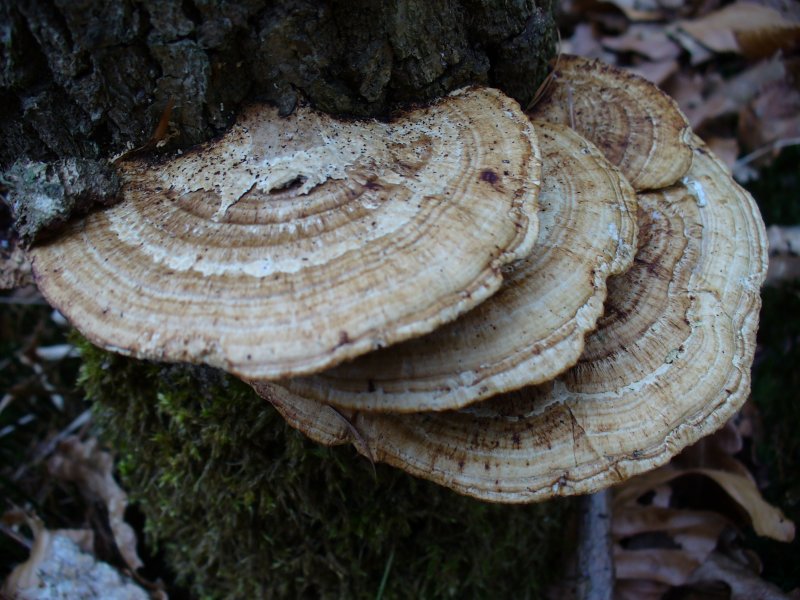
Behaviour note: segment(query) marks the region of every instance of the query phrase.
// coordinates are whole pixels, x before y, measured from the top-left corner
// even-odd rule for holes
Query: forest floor
[[[800,3],[778,0],[724,2],[720,0],[565,0],[562,4],[562,51],[593,57],[631,69],[654,81],[677,99],[695,129],[728,164],[736,177],[755,197],[768,228],[772,247],[768,282],[765,286],[750,402],[723,430],[684,453],[667,467],[635,479],[616,490],[613,511],[617,526],[611,529],[617,566],[616,597],[707,597],[734,598],[800,596],[800,545],[789,522],[800,523],[800,197]],[[68,529],[93,531],[97,556],[128,572],[136,557],[119,539],[125,513],[125,493],[115,485],[108,456],[85,446],[93,439],[92,413],[77,382],[81,360],[64,319],[50,308],[17,267],[9,215],[0,203],[0,280],[24,284],[0,295],[0,580],[36,553],[35,532]],[[81,440],[84,463],[70,457],[73,440]],[[141,537],[141,520],[129,509],[133,535]],[[647,528],[634,517],[645,510]],[[73,460],[71,468],[58,468],[58,462]],[[173,598],[183,594],[166,583]],[[161,588],[150,586],[149,593],[159,597]],[[553,596],[565,591],[556,585]]]

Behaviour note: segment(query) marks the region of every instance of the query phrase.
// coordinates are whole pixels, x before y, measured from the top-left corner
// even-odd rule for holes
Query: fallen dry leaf
[[[663,3],[658,0],[609,0],[607,3],[615,6],[623,12],[627,18],[633,21],[652,21],[664,19],[668,13],[669,0],[667,0]]]
[[[136,551],[136,536],[134,531],[124,520],[124,514],[127,503],[127,496],[113,478],[113,460],[110,454],[99,449],[95,439],[91,439],[85,443],[75,436],[70,436],[61,442],[47,464],[49,472],[58,478],[76,483],[83,494],[101,499],[108,509],[109,524],[117,546],[123,558],[130,568],[135,571],[143,564]]]
[[[601,38],[601,43],[603,47],[619,52],[634,52],[647,58],[651,61],[662,61],[666,59],[676,59],[681,53],[681,47],[668,36],[663,25],[657,24],[632,24],[624,34],[618,36]]]
[[[606,51],[601,44],[599,39],[599,35],[593,25],[589,23],[580,23],[575,28],[572,36],[562,41],[561,52],[565,54],[572,54],[590,58],[596,58],[601,60],[610,64],[616,64],[616,54]]]
[[[20,591],[38,586],[40,582],[37,573],[37,568],[46,558],[50,543],[50,533],[44,526],[41,520],[35,516],[30,516],[15,510],[14,521],[22,520],[29,526],[33,533],[34,539],[28,560],[14,568],[5,581],[0,591],[13,597]],[[8,512],[4,517],[8,516]]]
[[[776,58],[760,62],[725,81],[719,77],[700,78],[702,92],[700,101],[693,94],[691,106],[682,104],[682,95],[679,91],[676,99],[694,128],[699,129],[708,121],[729,114],[737,114],[765,87],[776,82],[785,80],[787,73],[784,63],[780,58]],[[698,88],[696,82],[693,92]]]
[[[723,471],[739,475],[755,481],[747,467],[733,456],[743,448],[743,441],[739,433],[733,424],[729,422],[721,429],[688,448],[673,464],[679,469],[688,468],[703,468]]]
[[[651,491],[653,494],[651,501],[652,506],[665,508],[669,507],[670,502],[672,495],[672,488],[668,485],[655,486]]]
[[[784,600],[788,598],[778,587],[758,577],[756,573],[739,563],[718,552],[714,552],[709,557],[691,576],[687,582],[692,583],[698,583],[712,581],[723,581],[730,589],[730,600]]]
[[[2,593],[16,600],[50,600],[56,598],[79,598],[87,600],[149,600],[149,594],[106,563],[98,561],[85,550],[85,545],[92,532],[80,530],[47,530],[37,518],[29,521],[34,534],[33,546],[28,560],[14,568],[3,584]]]
[[[800,279],[800,257],[787,255],[777,255],[769,258],[769,265],[765,284],[774,286],[786,281]]]
[[[615,600],[661,600],[669,590],[670,586],[662,583],[646,580],[640,580],[629,579],[616,581],[614,591],[614,596]]]
[[[789,20],[786,16],[771,8],[757,4],[739,1],[695,20],[678,22],[678,27],[690,35],[706,47],[718,53],[731,52],[740,53],[750,58],[761,58],[773,55],[778,50],[787,50],[800,43],[800,23]]]
[[[0,290],[6,290],[33,284],[33,279],[30,261],[25,253],[19,246],[14,245],[8,249],[0,249]]]
[[[800,225],[785,226],[773,225],[767,229],[770,252],[769,265],[766,284],[775,285],[783,281],[800,279]]]
[[[615,506],[633,501],[651,489],[685,475],[697,474],[709,477],[722,487],[726,493],[746,511],[757,534],[781,541],[788,542],[794,538],[794,524],[785,517],[781,511],[764,501],[753,480],[744,476],[713,469],[693,468],[679,470],[670,465],[630,480],[630,484],[620,487],[614,501]]]
[[[657,546],[653,539],[654,534],[663,534],[677,550],[681,550],[688,558],[700,563],[714,550],[723,531],[732,526],[731,522],[720,514],[709,511],[697,511],[681,509],[660,509],[650,506],[627,506],[615,512],[612,525],[612,533],[619,547],[626,548],[629,542],[634,541],[644,544],[644,548],[638,548],[638,551],[644,552],[651,547]]]
[[[785,254],[800,255],[800,225],[789,225],[785,226],[777,225],[773,225],[767,228],[767,233],[770,255]]]
[[[612,534],[618,538],[630,537],[641,533],[658,531],[667,532],[699,530],[713,532],[715,540],[724,528],[731,525],[730,521],[719,513],[708,511],[656,507],[651,506],[631,505],[615,512],[612,524]]]
[[[791,85],[787,78],[770,82],[749,102],[739,111],[739,120],[738,131],[739,138],[748,149],[760,148],[781,140],[800,137],[800,90],[795,85]],[[775,151],[776,156],[779,150],[777,147]]]
[[[714,434],[686,449],[667,466],[632,479],[617,488],[614,495],[611,527],[617,581],[614,592],[615,598],[661,598],[675,587],[682,587],[681,598],[731,598],[730,588],[734,598],[742,599],[753,593],[767,594],[750,598],[770,598],[777,589],[759,579],[761,565],[756,554],[740,545],[740,535],[733,518],[716,511],[670,506],[671,502],[686,503],[687,487],[673,495],[673,489],[680,490],[678,479],[686,475],[705,477],[715,481],[729,498],[743,508],[756,532],[783,541],[791,541],[795,527],[781,512],[764,501],[749,471],[733,456],[744,449],[743,431],[752,429],[753,419],[751,415],[740,419],[735,418]],[[688,500],[691,506],[698,502],[696,498]]]
[[[614,3],[602,0],[562,0],[568,11],[570,6],[574,7],[582,15],[589,16],[589,20],[597,25],[607,32],[621,32],[626,29],[631,19],[627,15],[621,8]],[[563,7],[562,2],[558,6]]]
[[[733,137],[710,137],[705,140],[710,149],[732,170],[736,164],[736,161],[739,155],[740,149],[738,140]]]
[[[690,55],[690,64],[693,66],[699,65],[708,61],[714,57],[714,53],[689,34],[676,26],[669,26],[667,29],[668,35],[679,43]]]
[[[679,63],[674,59],[668,59],[660,61],[648,61],[626,68],[630,71],[645,78],[655,84],[661,86],[667,79],[678,71],[679,67]]]
[[[669,80],[664,87],[664,91],[672,97],[678,104],[694,129],[699,118],[703,113],[703,107],[708,87],[707,79],[697,73],[684,72],[680,72]]]
[[[716,548],[719,536],[723,532],[712,522],[708,522],[691,528],[674,530],[670,532],[671,536],[674,540],[688,555],[705,560],[712,551]]]
[[[619,579],[645,579],[678,587],[688,581],[690,575],[703,563],[682,550],[658,548],[649,548],[638,550],[626,550],[616,545],[614,551],[614,560],[616,576]]]

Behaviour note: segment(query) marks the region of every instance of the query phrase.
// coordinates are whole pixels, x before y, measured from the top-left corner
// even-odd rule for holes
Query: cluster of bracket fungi
[[[663,463],[687,445],[720,427],[747,399],[766,256],[766,233],[754,202],[690,128],[674,102],[647,81],[595,61],[562,56],[546,96],[527,114],[496,89],[465,87],[430,106],[408,110],[387,121],[339,120],[303,106],[284,119],[270,106],[252,105],[223,137],[167,160],[128,160],[120,164],[124,201],[76,222],[61,237],[32,249],[34,272],[42,292],[89,339],[104,348],[147,359],[206,363],[244,378],[294,426],[322,444],[352,443],[361,453],[480,499],[524,503],[558,495],[592,492]]]

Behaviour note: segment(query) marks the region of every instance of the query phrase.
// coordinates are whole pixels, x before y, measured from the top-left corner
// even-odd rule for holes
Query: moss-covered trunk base
[[[148,541],[164,550],[171,568],[198,597],[229,598],[376,598],[382,588],[384,598],[503,597],[536,598],[558,570],[553,567],[560,554],[566,501],[526,506],[491,505],[463,497],[380,464],[374,467],[350,448],[322,449],[287,427],[274,410],[242,383],[208,368],[157,365],[120,357],[81,343],[84,359],[82,384],[95,405],[97,418],[107,442],[118,452],[123,481],[145,514]]]

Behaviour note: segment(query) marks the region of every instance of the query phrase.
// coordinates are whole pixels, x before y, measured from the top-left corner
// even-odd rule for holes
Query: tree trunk
[[[0,130],[3,140],[0,169],[22,156],[37,160],[69,157],[100,158],[146,142],[170,100],[174,101],[172,147],[183,147],[202,141],[227,127],[241,103],[257,98],[274,102],[287,114],[304,97],[324,111],[359,116],[382,116],[399,104],[425,101],[472,82],[498,86],[525,105],[542,79],[554,49],[553,0],[333,0],[240,0],[0,0],[0,66]]]

